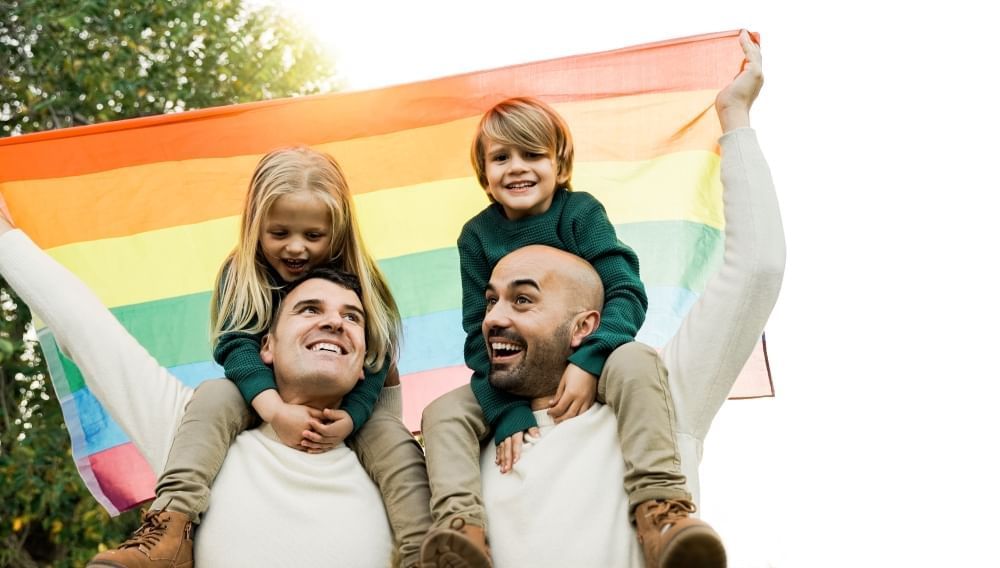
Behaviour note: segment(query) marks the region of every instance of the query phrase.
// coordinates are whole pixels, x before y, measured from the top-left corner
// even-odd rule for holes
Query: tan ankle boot
[[[427,535],[421,547],[421,568],[492,568],[490,551],[487,543],[484,528],[467,524],[463,518],[453,518],[450,524],[450,528],[432,529]]]
[[[640,504],[635,511],[636,527],[639,541],[642,546],[647,568],[726,568],[726,553],[720,538],[708,524],[690,516],[695,510],[695,505],[688,500],[651,500]]]
[[[193,568],[193,525],[189,517],[183,513],[164,511],[150,511],[144,513],[142,525],[134,532],[132,536],[116,549],[103,552],[97,555],[87,564],[87,568]]]

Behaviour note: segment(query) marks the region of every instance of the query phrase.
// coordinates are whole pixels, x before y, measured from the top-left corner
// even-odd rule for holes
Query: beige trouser
[[[676,424],[675,409],[666,383],[667,373],[656,351],[643,343],[631,342],[616,349],[607,360],[598,384],[598,400],[609,405],[616,414],[621,447],[625,465],[624,485],[632,510],[641,503],[653,499],[690,499],[681,470],[675,432]],[[471,388],[463,386],[448,393],[431,403],[423,413],[422,423],[431,493],[431,510],[435,527],[447,527],[453,517],[462,517],[470,524],[486,527],[480,479],[480,447],[490,433]]]
[[[228,379],[204,381],[194,392],[178,427],[163,470],[156,487],[157,497],[150,508],[185,512],[197,522],[208,506],[211,485],[218,473],[230,445],[237,435],[251,424],[251,415],[237,387]],[[420,544],[430,525],[429,492],[424,456],[419,444],[401,421],[401,386],[386,386],[383,391],[369,420],[348,442],[362,465],[380,489],[403,563],[407,567],[418,562]]]

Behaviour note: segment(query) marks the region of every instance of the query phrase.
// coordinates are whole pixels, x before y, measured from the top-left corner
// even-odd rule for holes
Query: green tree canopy
[[[265,5],[252,10],[239,0],[0,0],[0,122],[3,136],[75,125],[309,93],[331,88],[332,67],[322,51],[276,11]]]
[[[61,127],[325,91],[334,87],[332,63],[308,36],[268,6],[252,7],[240,0],[0,0],[0,137]],[[30,315],[0,278],[0,567],[81,566],[100,548],[115,546],[139,523],[134,513],[112,520],[89,495],[75,469],[61,412],[43,365],[41,353],[30,332]]]

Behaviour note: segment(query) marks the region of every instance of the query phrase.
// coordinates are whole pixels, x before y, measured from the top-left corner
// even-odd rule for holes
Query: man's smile
[[[497,363],[508,363],[524,353],[525,347],[523,340],[512,333],[506,332],[498,331],[490,334],[488,341],[491,357],[491,361]]]

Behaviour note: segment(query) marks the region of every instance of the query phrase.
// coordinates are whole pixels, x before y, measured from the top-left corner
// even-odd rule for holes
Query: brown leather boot
[[[647,568],[726,568],[726,553],[720,538],[708,524],[689,515],[695,512],[696,508],[692,502],[685,500],[650,500],[639,505],[635,511],[636,527],[639,541],[642,546]]]
[[[143,522],[133,535],[116,549],[103,552],[97,555],[87,564],[87,568],[193,568],[193,543],[192,539],[193,525],[189,517],[184,513],[165,511],[148,511],[143,514]]]
[[[461,518],[454,518],[450,523],[450,528],[434,529],[428,532],[421,547],[421,568],[492,568],[491,556],[484,529],[480,527],[466,524],[465,520]]]

